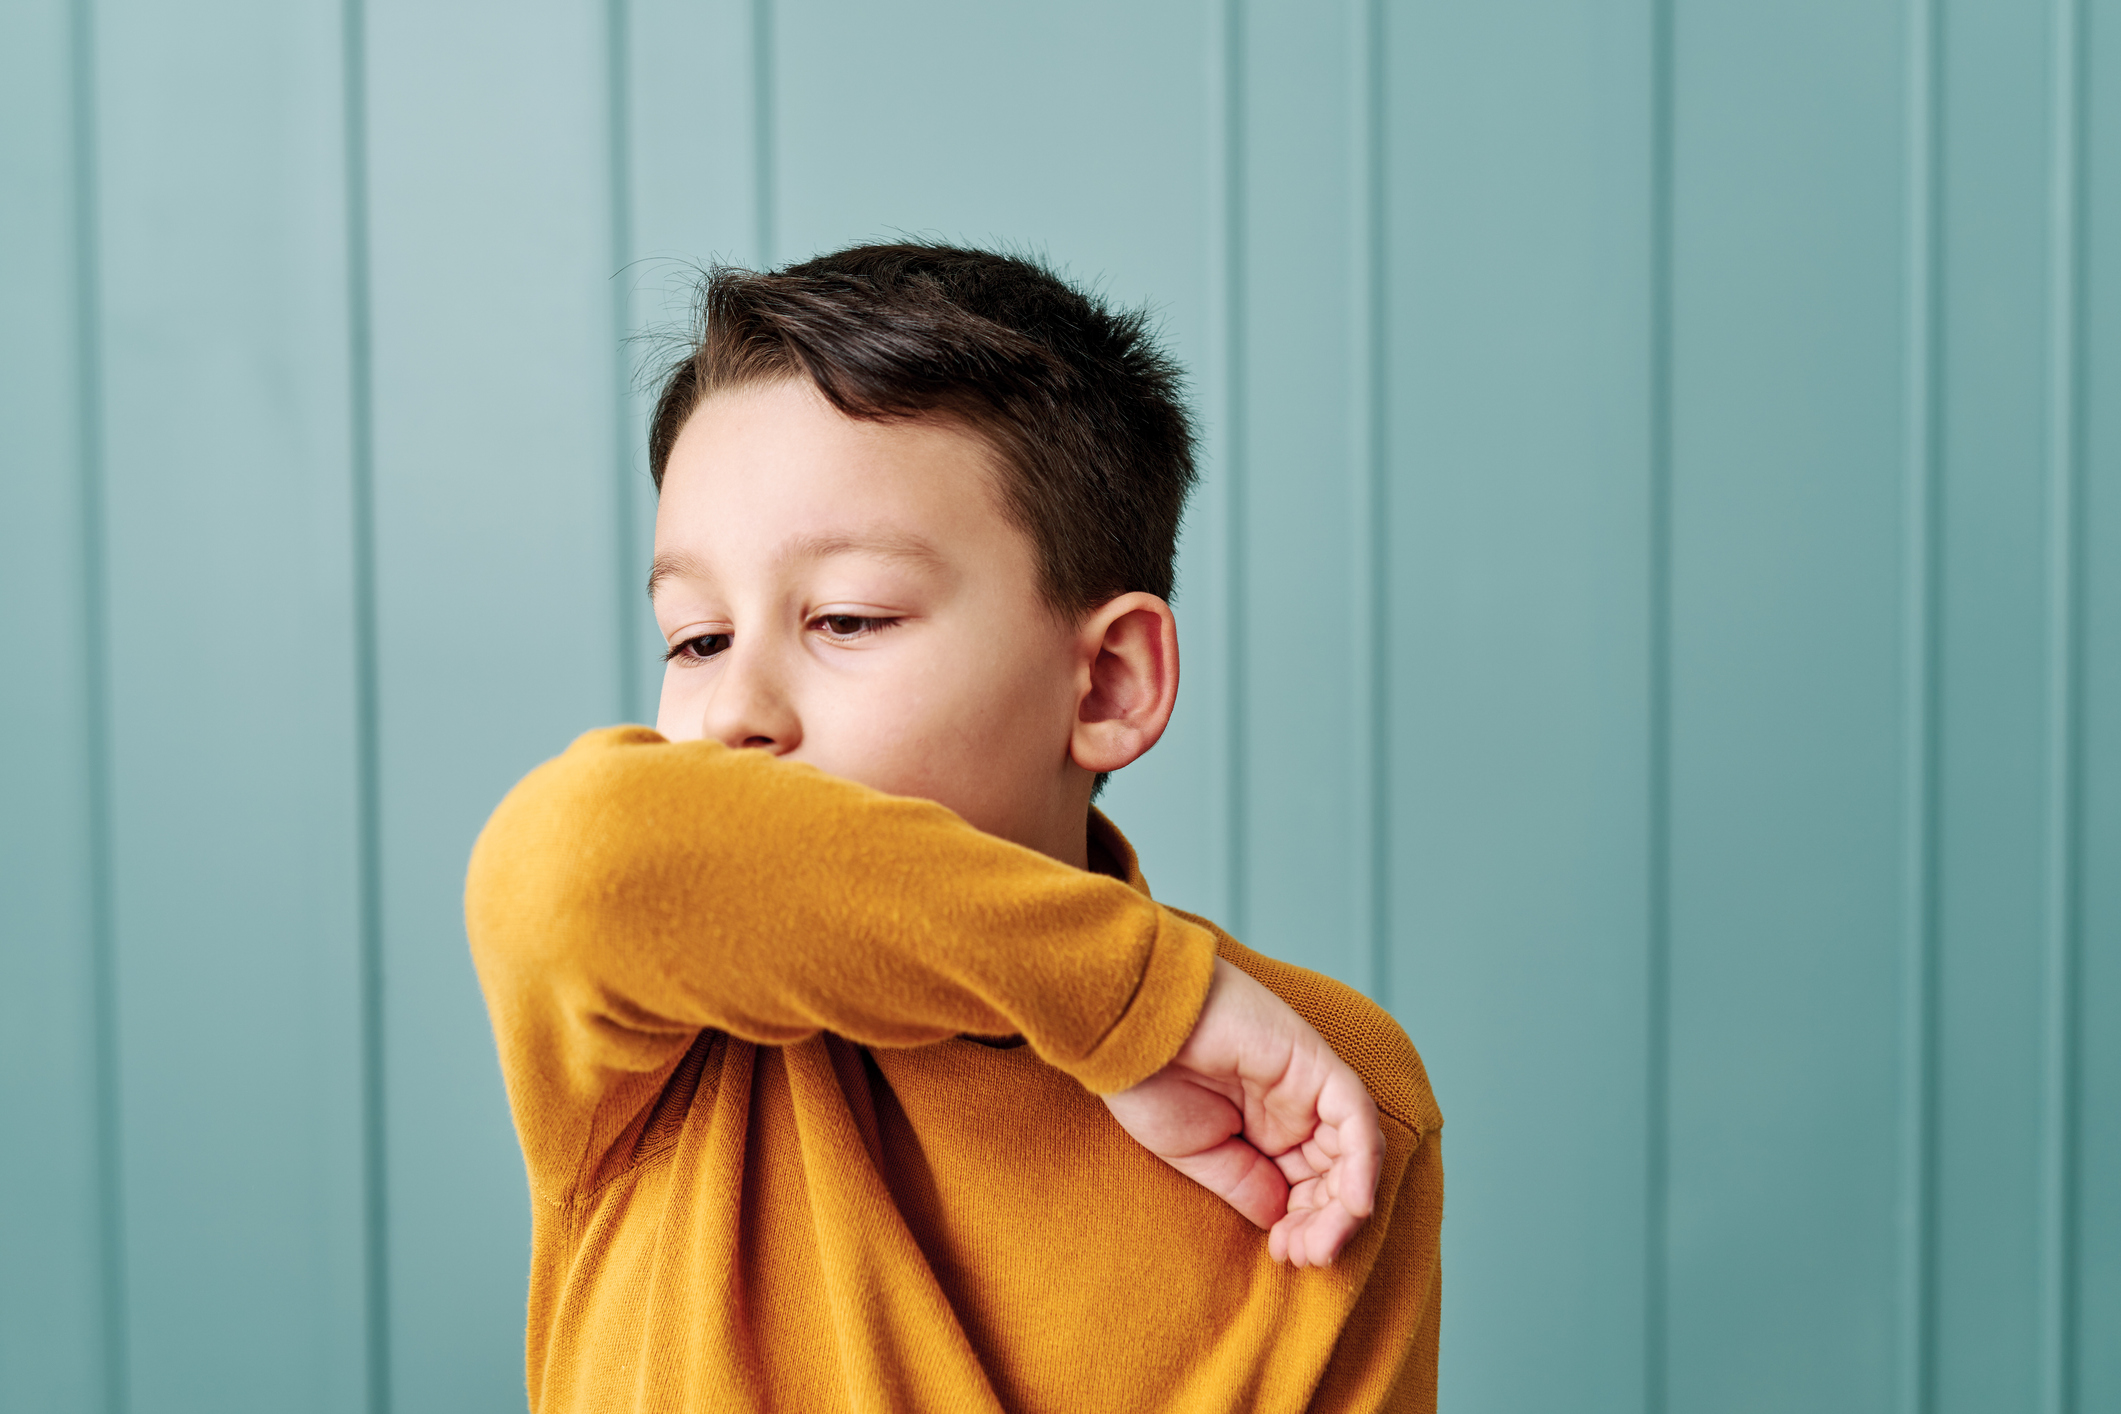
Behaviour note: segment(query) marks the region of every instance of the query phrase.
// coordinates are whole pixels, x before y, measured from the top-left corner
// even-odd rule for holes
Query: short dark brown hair
[[[724,390],[806,376],[841,414],[872,421],[942,416],[986,440],[1001,465],[1002,503],[1034,545],[1043,596],[1055,610],[1072,617],[1128,591],[1173,597],[1177,540],[1185,503],[1195,482],[1194,437],[1179,367],[1159,346],[1146,311],[1113,308],[1065,282],[1037,260],[933,243],[909,242],[853,247],[766,273],[716,265],[705,276],[687,349],[665,373],[650,429],[650,468],[659,490],[676,437],[703,399]]]

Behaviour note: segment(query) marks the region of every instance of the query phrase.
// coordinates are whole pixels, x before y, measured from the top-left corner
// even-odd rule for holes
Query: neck
[[[1054,793],[1050,806],[1028,822],[1023,832],[1014,836],[1015,841],[1078,869],[1089,869],[1088,840],[1088,820],[1094,777],[1069,763],[1069,776]]]

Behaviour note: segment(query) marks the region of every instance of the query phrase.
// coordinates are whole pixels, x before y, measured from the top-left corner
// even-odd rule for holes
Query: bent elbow
[[[479,970],[509,958],[521,963],[551,962],[584,940],[618,876],[640,867],[638,828],[628,830],[630,786],[638,770],[631,753],[615,749],[642,738],[659,742],[661,738],[640,728],[617,728],[585,734],[568,751],[530,771],[496,807],[474,844],[465,878],[465,924]]]

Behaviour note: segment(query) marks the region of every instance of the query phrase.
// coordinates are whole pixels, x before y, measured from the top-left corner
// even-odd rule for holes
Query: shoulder
[[[1362,1079],[1381,1111],[1420,1135],[1440,1128],[1443,1120],[1416,1048],[1393,1017],[1369,998],[1333,978],[1265,956],[1241,945],[1209,920],[1173,909],[1182,916],[1209,929],[1216,938],[1218,954],[1275,993],[1307,1020]]]

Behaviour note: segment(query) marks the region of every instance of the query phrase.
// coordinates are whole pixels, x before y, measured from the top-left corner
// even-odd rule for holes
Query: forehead
[[[981,551],[1029,550],[1024,538],[1001,512],[992,453],[978,437],[947,422],[928,420],[877,422],[849,418],[835,410],[808,382],[790,381],[717,393],[701,404],[680,432],[665,468],[657,515],[657,550],[719,559],[732,554],[783,559],[797,554],[870,549],[903,559],[931,550],[954,559]]]

